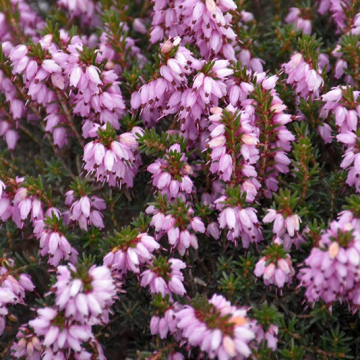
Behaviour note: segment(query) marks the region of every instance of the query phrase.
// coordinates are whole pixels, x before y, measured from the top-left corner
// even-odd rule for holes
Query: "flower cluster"
[[[52,358],[67,359],[72,353],[75,359],[88,359],[97,354],[100,359],[105,359],[101,348],[91,330],[92,325],[107,323],[109,319],[109,308],[113,304],[116,293],[116,286],[109,269],[103,266],[92,266],[88,268],[85,264],[81,264],[76,268],[70,264],[66,266],[59,266],[57,272],[57,281],[52,290],[55,296],[55,306],[43,308],[37,310],[38,317],[33,320],[29,321],[28,328],[24,328],[24,336],[19,335],[20,339],[12,348],[19,355],[23,353],[24,343],[28,342],[27,349],[29,353],[29,343],[33,344],[34,340],[41,341],[42,347],[36,346],[36,357],[40,353],[43,358]]]
[[[16,336],[18,341],[14,343],[11,348],[13,352],[13,356],[20,359],[25,357],[26,359],[37,360],[41,360],[41,353],[42,347],[41,343],[39,339],[29,327],[25,326],[21,326]]]
[[[249,119],[249,125],[253,126],[255,135],[259,141],[257,144],[259,151],[259,157],[256,168],[257,174],[257,178],[262,186],[262,192],[267,197],[271,197],[273,192],[278,189],[278,175],[288,173],[289,169],[290,160],[287,153],[291,150],[291,143],[294,139],[294,135],[284,126],[292,121],[292,115],[285,113],[287,107],[282,100],[276,90],[279,77],[275,75],[269,77],[264,73],[260,73],[255,78],[249,79],[249,75],[245,73],[247,82],[252,79],[253,92],[248,88],[246,97],[242,100],[238,99],[244,108],[245,114]],[[242,69],[235,74],[235,75],[241,78],[244,76]],[[252,139],[247,138],[251,144]],[[248,191],[248,189],[243,190]]]
[[[140,162],[140,158],[136,156],[135,150],[138,145],[136,138],[136,134],[142,134],[142,129],[133,127],[132,132],[124,133],[117,137],[115,131],[107,125],[106,129],[100,130],[98,139],[90,142],[84,147],[84,167],[88,175],[94,174],[97,181],[107,182],[111,186],[115,186],[124,184],[131,189]]]
[[[323,67],[322,65],[328,64],[328,59],[319,56],[319,63],[318,68],[314,68],[314,66],[306,62],[302,54],[301,53],[297,53],[292,56],[290,61],[284,65],[284,71],[288,76],[287,83],[294,86],[296,93],[302,98],[306,98],[311,95],[311,96],[318,97],[320,93],[320,90],[324,83],[324,81],[321,75]]]
[[[267,285],[274,285],[281,289],[284,287],[284,284],[292,284],[292,278],[295,274],[295,270],[293,269],[290,256],[282,251],[282,247],[276,244],[275,246],[267,248],[264,253],[266,255],[257,262],[254,273],[258,277],[263,277],[264,283]]]
[[[305,34],[311,35],[312,27],[311,20],[305,16],[309,14],[303,14],[304,11],[301,10],[304,10],[296,7],[293,7],[289,9],[289,12],[285,20],[288,23],[294,23],[296,26],[296,30],[300,30]]]
[[[69,260],[73,263],[77,263],[77,257],[78,253],[76,249],[71,246],[68,240],[65,236],[64,230],[65,230],[58,212],[53,211],[52,212],[52,217],[47,217],[47,219],[37,221],[34,227],[34,235],[39,239],[40,255],[43,256],[49,255],[48,263],[53,266],[57,266],[61,260]]]
[[[359,176],[360,172],[358,154],[359,150],[358,135],[358,124],[360,117],[360,107],[357,100],[359,98],[360,92],[356,91],[349,87],[337,87],[322,96],[322,100],[326,102],[322,109],[321,114],[322,118],[327,118],[330,114],[334,114],[336,124],[339,134],[335,137],[338,141],[346,146],[346,149],[342,163],[340,164],[341,168],[348,170],[347,184],[351,186],[355,186],[356,192],[360,192],[360,187]]]
[[[181,100],[189,99],[184,105],[190,110],[195,103],[197,98],[195,94],[190,97],[190,92],[185,90],[189,87],[187,76],[193,74],[194,70],[200,70],[203,65],[203,61],[195,59],[190,51],[181,45],[181,37],[175,37],[168,40],[161,45],[159,59],[160,63],[160,67],[157,79],[151,81],[144,85],[137,91],[132,93],[131,98],[131,108],[136,109],[141,108],[141,114],[143,122],[147,125],[153,124],[159,121],[164,115],[175,114],[181,110]]]
[[[202,57],[207,58],[218,55],[220,52],[226,59],[235,60],[235,52],[232,43],[236,39],[236,35],[231,25],[232,16],[228,12],[236,9],[236,5],[234,1],[230,0],[223,0],[215,2],[214,0],[206,0],[205,2],[198,0],[185,1],[182,3],[178,1],[171,1],[167,6],[166,2],[155,0],[154,12],[150,41],[154,43],[166,37],[185,36],[192,40],[198,48]],[[176,19],[182,20],[173,26]]]
[[[250,119],[246,112],[238,112],[232,105],[228,105],[225,111],[219,108],[215,108],[211,109],[212,114],[209,119],[212,122],[208,129],[211,130],[210,137],[207,145],[211,150],[211,161],[210,171],[218,175],[220,180],[229,181],[236,178],[236,182],[241,184],[243,191],[246,191],[248,201],[252,202],[255,198],[260,185],[257,179],[257,173],[254,165],[259,158],[259,151],[256,145],[259,143],[255,127],[250,123]],[[236,89],[239,93],[241,88],[234,85],[231,89]],[[237,154],[234,162],[232,154]],[[226,130],[232,129],[231,133]],[[238,95],[235,97],[237,102]],[[233,91],[231,95],[236,91]]]
[[[88,325],[77,325],[76,323],[67,321],[63,313],[49,307],[48,307],[37,310],[38,317],[36,319],[29,321],[29,325],[34,331],[37,337],[42,340],[43,349],[42,349],[41,354],[42,358],[55,358],[64,359],[68,358],[65,354],[71,351],[77,353],[79,359],[83,358],[90,355],[82,346],[86,342],[91,342],[91,327]],[[19,341],[16,351],[18,352]]]
[[[297,249],[304,240],[300,232],[300,225],[302,221],[299,215],[295,213],[295,209],[298,202],[298,198],[296,193],[293,194],[289,191],[283,191],[282,188],[278,194],[274,194],[275,201],[278,205],[278,210],[272,209],[268,209],[266,215],[263,219],[263,223],[273,223],[273,228],[272,230],[274,238],[274,242],[278,244],[283,244],[284,250],[289,251],[294,244]]]
[[[109,238],[109,241],[113,247],[111,251],[104,257],[103,261],[104,265],[110,267],[112,271],[116,271],[121,275],[123,275],[130,271],[134,273],[139,273],[140,271],[139,266],[149,263],[152,258],[152,253],[160,248],[159,243],[151,236],[146,233],[139,233],[136,230],[132,231],[128,228],[127,228],[120,232],[115,232],[114,236]]]
[[[71,16],[76,17],[80,17],[83,23],[89,23],[93,19],[95,12],[95,7],[96,7],[94,2],[90,0],[86,1],[80,0],[73,1],[63,0],[58,0],[57,3],[60,7],[63,7],[68,10]]]
[[[17,304],[21,304],[25,305],[25,292],[28,291],[32,292],[35,288],[34,284],[33,284],[29,275],[25,274],[16,275],[16,271],[12,271],[14,265],[14,261],[9,258],[1,258],[0,274],[1,278],[0,285],[0,336],[4,333],[6,322],[6,317],[9,313],[8,307],[13,306]]]
[[[43,29],[45,23],[36,11],[32,8],[30,4],[23,0],[15,0],[10,2],[10,6],[9,9],[14,12],[17,11],[24,35],[34,41],[37,41],[39,37],[39,30]],[[3,44],[4,43],[16,40],[16,36],[11,32],[12,26],[11,20],[6,15],[5,8],[2,7],[0,13],[0,21],[1,23],[0,38]]]
[[[102,60],[101,56],[92,61],[85,47],[91,44],[91,40],[84,37],[70,37],[68,33],[60,32],[58,43],[50,34],[43,37],[38,43],[40,47],[20,45],[14,47],[10,44],[6,49],[6,54],[11,62],[12,71],[15,76],[23,75],[28,96],[35,102],[45,107],[47,116],[45,117],[46,125],[45,130],[52,133],[55,145],[62,147],[67,143],[68,134],[66,130],[68,126],[82,144],[81,138],[77,131],[69,112],[68,102],[72,108],[73,113],[83,118],[83,136],[86,137],[95,124],[111,123],[114,128],[119,129],[119,118],[123,116],[125,106],[119,85],[118,76],[113,69],[101,71],[98,66]],[[16,109],[15,119],[21,116],[23,112],[22,101],[14,99],[13,105]],[[11,131],[4,128],[4,133],[9,139],[12,148],[16,139]],[[13,92],[8,85],[6,89],[10,100]],[[91,13],[91,7],[85,7]]]
[[[345,8],[345,10],[349,3],[348,1],[343,2],[340,0],[320,0],[319,3],[318,8],[318,12],[323,15],[326,11],[330,11],[331,15],[331,17],[333,20],[336,26],[339,30],[345,28],[346,24],[345,25],[346,17],[344,12],[344,8]]]
[[[345,134],[348,132],[354,131],[356,132],[358,128],[359,108],[357,100],[360,94],[359,91],[355,91],[351,88],[337,87],[326,93],[321,97],[325,104],[322,109],[321,114],[321,118],[326,119],[330,114],[334,114],[335,119],[335,123],[338,129],[339,133]]]
[[[5,221],[11,217],[18,228],[22,229],[24,226],[29,215],[31,223],[34,227],[37,222],[42,220],[47,216],[51,216],[52,212],[59,213],[59,211],[53,207],[51,196],[51,194],[44,189],[41,178],[35,179],[28,177],[21,177],[3,176],[4,181],[0,180],[0,220]]]
[[[323,234],[319,243],[319,247],[313,248],[309,256],[305,261],[305,267],[301,269],[298,276],[302,286],[306,288],[305,296],[310,303],[314,303],[320,299],[331,305],[335,300],[347,301],[356,307],[360,305],[357,294],[359,279],[360,249],[359,251],[360,238],[358,230],[354,229],[352,222],[337,221],[333,221],[326,233]]]
[[[254,324],[247,317],[247,310],[232,306],[223,296],[214,294],[210,300],[202,298],[194,300],[192,306],[187,305],[175,315],[178,320],[177,326],[182,332],[182,337],[187,343],[193,347],[197,347],[211,358],[228,359],[234,358],[245,359],[252,353],[248,343],[255,338],[255,334],[252,328]]]
[[[193,171],[191,167],[187,162],[186,156],[181,151],[180,144],[175,144],[168,149],[165,156],[160,160],[156,160],[154,164],[149,165],[148,170],[152,175],[154,185],[160,190],[163,195],[167,195],[169,199],[175,199],[179,197],[186,201],[186,195],[190,195],[193,190],[193,183],[189,176],[192,175]]]
[[[186,264],[182,261],[178,259],[172,258],[168,260],[162,257],[157,257],[159,258],[153,260],[152,264],[149,265],[149,269],[142,272],[141,275],[141,281],[140,285],[144,287],[149,286],[151,294],[156,294],[160,293],[164,297],[168,294],[172,300],[172,293],[182,296],[186,293],[183,283],[184,277],[180,270],[186,268]]]
[[[223,196],[220,197],[215,201],[217,209],[221,211],[218,220],[220,228],[223,229],[227,228],[229,230],[227,234],[227,239],[237,244],[239,238],[241,240],[244,248],[248,248],[251,243],[256,243],[264,239],[263,237],[255,209],[251,207],[245,207],[244,195],[240,200],[244,205],[233,206],[238,202],[238,197],[234,196],[235,192],[228,191],[229,197]],[[232,189],[239,191],[239,189]]]
[[[70,224],[72,222],[77,222],[80,228],[86,231],[88,228],[88,224],[100,228],[104,228],[104,224],[102,218],[102,214],[100,211],[105,209],[106,207],[105,201],[96,196],[92,196],[90,199],[87,195],[80,196],[78,200],[76,198],[76,194],[74,190],[70,190],[65,194],[66,196],[65,204],[70,206],[70,210],[66,211],[64,214],[64,220],[66,224]]]
[[[66,317],[72,317],[73,320],[85,324],[90,324],[107,323],[109,320],[109,307],[113,304],[113,299],[116,294],[116,289],[114,281],[108,268],[104,266],[100,267],[92,266],[89,270],[79,266],[77,270],[71,263],[67,266],[59,266],[57,270],[57,282],[54,286],[57,306],[60,311],[64,310]]]
[[[200,217],[194,216],[194,211],[191,204],[183,202],[179,196],[175,204],[172,202],[168,204],[166,196],[163,197],[160,195],[157,202],[145,209],[148,214],[153,214],[150,224],[150,226],[154,226],[156,232],[155,237],[158,241],[166,232],[171,248],[175,248],[179,251],[180,255],[184,255],[187,250],[190,246],[196,250],[198,247],[198,240],[195,233],[205,233],[205,226]]]
[[[165,295],[164,299],[160,293],[154,297],[153,306],[157,309],[156,313],[152,316],[150,323],[150,330],[152,335],[159,335],[161,339],[165,339],[170,333],[180,339],[178,335],[177,322],[176,313],[182,309],[182,305],[176,302],[172,303],[169,299],[169,295]]]

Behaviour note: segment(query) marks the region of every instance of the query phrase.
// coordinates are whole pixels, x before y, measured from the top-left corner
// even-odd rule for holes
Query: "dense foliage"
[[[255,1],[229,0],[62,0],[51,2],[18,0],[0,0],[0,359],[222,359],[359,359],[360,348],[360,197],[360,0]]]

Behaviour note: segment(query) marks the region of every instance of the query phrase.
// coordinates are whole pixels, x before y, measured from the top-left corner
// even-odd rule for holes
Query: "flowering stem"
[[[18,126],[23,133],[24,133],[33,141],[41,148],[43,145],[27,128],[20,124],[18,125],[20,126]]]
[[[67,172],[71,178],[71,179],[75,181],[76,179],[76,177],[70,169],[66,164],[62,157],[60,156],[58,156],[58,159],[61,161],[62,165]],[[55,154],[58,155],[58,150],[55,146],[51,140],[52,139],[48,139],[49,142]],[[41,124],[43,129],[45,129],[44,128],[43,124]]]
[[[259,148],[261,155],[261,162],[260,167],[258,171],[258,179],[262,182],[264,183],[265,179],[264,175],[266,170],[269,165],[268,163],[270,139],[270,132],[268,128],[269,128],[270,124],[270,120],[267,113],[264,113],[263,109],[261,104],[259,104],[259,108],[261,109],[263,116],[260,117],[264,120],[264,125],[262,128],[262,132],[261,134],[262,140],[259,144]]]
[[[145,0],[145,1],[140,13],[140,18],[144,17],[146,14],[150,6],[150,0]]]
[[[334,215],[334,211],[335,195],[335,191],[333,191],[331,192],[330,203],[330,218],[332,219]]]
[[[33,135],[28,129],[20,124],[19,127],[23,132],[27,135],[41,148],[42,148],[43,144],[35,137]],[[46,135],[45,137],[47,138],[49,143],[53,150],[54,154],[58,155],[58,152],[55,146],[49,137],[50,136],[47,136],[44,124],[41,122],[40,124],[41,128],[44,132]],[[58,158],[61,162],[64,168],[68,173],[70,177],[75,181],[76,177],[72,172],[68,166],[66,164],[61,156],[58,156]]]
[[[76,137],[81,147],[84,147],[84,142],[80,134],[79,134],[73,121],[69,110],[63,97],[59,90],[56,90],[56,93],[58,97],[59,101],[60,104],[62,108],[68,124],[72,131]]]
[[[3,163],[5,166],[10,168],[22,175],[26,176],[28,174],[24,171],[23,171],[20,169],[15,165],[8,161],[2,156],[1,159]]]
[[[195,295],[196,293],[196,291],[194,285],[194,278],[192,274],[192,270],[188,268],[187,267],[184,271],[184,275],[187,283],[190,285],[191,289],[191,294]]]
[[[202,260],[199,256],[198,250],[196,250],[196,256],[197,256],[195,261],[199,264],[205,273],[205,274],[207,278],[207,282],[210,282],[212,278],[212,274],[209,271],[204,263],[203,258]]]
[[[14,343],[10,343],[9,345],[5,347],[1,354],[1,358],[5,359],[13,344]]]
[[[116,220],[114,208],[115,203],[112,194],[112,189],[108,190],[110,191],[109,204],[111,216],[111,219],[113,222],[116,229],[118,226],[118,224]]]
[[[300,200],[298,205],[302,205],[306,198],[309,186],[308,180],[310,179],[309,172],[307,171],[304,176],[303,182],[303,186]]]
[[[23,266],[10,271],[10,274],[15,274],[22,273],[29,268],[33,266],[37,266],[38,265],[34,263],[32,264],[25,265]]]
[[[359,88],[360,80],[360,69],[359,71],[360,63],[358,53],[357,51],[353,51],[354,67],[354,78],[355,88]]]

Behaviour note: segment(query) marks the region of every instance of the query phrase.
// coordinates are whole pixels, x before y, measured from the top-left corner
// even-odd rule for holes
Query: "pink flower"
[[[33,222],[37,220],[41,220],[43,217],[43,205],[41,201],[34,195],[28,196],[28,192],[27,188],[20,187],[15,194],[13,203],[16,208],[17,206],[20,216],[22,222],[27,218],[30,213],[31,215],[31,219]]]
[[[338,299],[341,301],[347,301],[352,304],[354,297],[353,289],[355,289],[358,283],[358,268],[360,264],[360,235],[358,231],[354,229],[353,224],[342,220],[341,222],[333,221],[330,225],[330,227],[322,236],[318,247],[313,248],[309,256],[304,263],[304,268],[300,270],[298,277],[302,286],[306,288],[305,295],[308,301],[312,303],[321,299],[327,303],[331,303]]]
[[[344,9],[343,9],[341,1],[337,0],[328,1],[326,0],[320,0],[318,10],[319,14],[323,14],[328,10],[330,10],[331,16],[338,30],[346,27],[345,21],[346,17],[344,13]]]
[[[103,324],[108,322],[108,317],[109,307],[113,304],[116,293],[116,287],[110,271],[107,267],[103,266],[96,267],[94,264],[87,272],[82,268],[76,269],[71,263],[67,266],[59,266],[57,269],[57,281],[55,285],[56,304],[60,310],[65,310],[65,316],[78,321],[83,324]]]
[[[163,195],[167,195],[171,199],[176,199],[179,195],[186,201],[186,195],[192,194],[193,188],[193,183],[188,175],[194,173],[191,167],[187,162],[185,155],[181,152],[180,145],[176,144],[168,148],[166,155],[160,160],[156,160],[156,162],[148,166],[148,171],[152,174],[153,184],[160,190]]]
[[[284,215],[277,211],[273,209],[267,209],[268,213],[263,219],[263,223],[269,223],[273,222],[273,232],[277,237],[282,237],[287,233],[291,238],[296,237],[300,229],[301,220],[299,216],[295,214],[284,217]]]
[[[147,30],[142,19],[138,18],[135,18],[132,25],[133,25],[133,29],[137,32],[141,34],[146,34]]]
[[[107,266],[121,274],[126,274],[127,271],[131,271],[135,273],[140,273],[139,267],[144,264],[149,263],[152,257],[152,253],[160,247],[159,243],[156,242],[154,238],[145,233],[137,234],[134,237],[125,235],[116,232],[114,237],[112,239],[119,244],[113,248],[111,252],[106,255],[103,260],[104,265]]]
[[[154,335],[159,335],[161,339],[165,339],[167,337],[168,333],[172,334],[173,333],[177,330],[177,326],[176,313],[173,308],[174,307],[169,307],[164,313],[162,317],[155,315],[151,318],[150,325],[151,334]],[[177,306],[175,303],[173,306]]]
[[[102,219],[102,215],[100,211],[105,209],[106,207],[105,201],[95,196],[91,197],[91,199],[86,195],[81,197],[77,200],[72,203],[70,210],[64,213],[64,220],[66,224],[69,224],[73,221],[78,222],[80,228],[87,231],[88,225],[92,225],[101,229],[105,227]],[[68,196],[67,201],[69,205],[74,199],[72,192],[67,192]]]
[[[7,306],[12,306],[16,304],[21,304],[25,305],[24,299],[26,291],[32,292],[35,288],[33,284],[29,275],[25,274],[11,274],[11,269],[14,265],[14,261],[12,259],[8,259],[4,258],[3,261],[7,263],[7,267],[3,266],[4,265],[0,266],[1,281],[0,282],[0,334],[4,333],[6,321],[5,317],[8,313]]]
[[[317,69],[313,69],[308,63],[306,63],[301,53],[297,53],[291,57],[291,59],[288,63],[283,65],[284,71],[288,76],[287,83],[292,85],[295,89],[299,96],[303,98],[307,98],[311,94],[316,97],[320,96],[319,95],[319,91],[320,87],[325,83],[321,76],[321,68]],[[319,64],[320,67],[320,61]]]
[[[263,342],[262,341],[266,342],[267,347],[273,350],[274,351],[276,351],[277,347],[278,337],[277,337],[279,329],[278,326],[271,324],[268,328],[266,332],[264,330],[262,326],[257,326],[256,331],[256,341],[259,343]]]
[[[263,277],[265,285],[270,285],[274,284],[278,288],[282,289],[286,283],[291,285],[292,281],[292,277],[296,274],[292,266],[290,255],[287,254],[285,258],[279,258],[276,262],[272,262],[268,263],[268,259],[266,256],[260,259],[256,265],[254,273],[256,277]]]
[[[216,207],[221,211],[218,220],[221,229],[228,228],[229,230],[227,236],[228,240],[232,241],[236,243],[240,237],[241,238],[243,247],[247,248],[251,242],[260,242],[263,238],[259,224],[256,214],[256,209],[249,207],[245,208],[237,207],[224,207],[221,203],[227,200],[226,196],[222,196],[215,201]]]
[[[133,180],[137,172],[138,167],[140,163],[140,158],[135,155],[135,150],[138,145],[135,134],[137,133],[141,134],[142,132],[138,128],[134,128],[132,133],[125,133],[116,138],[106,147],[101,143],[101,139],[90,142],[84,147],[84,155],[83,157],[85,162],[84,167],[88,174],[94,174],[98,182],[99,181],[106,181],[111,186],[121,186],[123,183],[129,187],[133,187]]]
[[[358,124],[360,116],[358,111],[356,110],[357,102],[360,92],[351,90],[351,87],[347,90],[343,87],[336,87],[322,97],[325,102],[325,104],[320,114],[324,118],[328,116],[329,112],[335,113],[335,122],[338,127],[339,133],[336,137],[338,141],[346,145],[346,150],[342,162],[340,166],[344,169],[348,169],[348,175],[346,183],[351,186],[355,186],[356,192],[360,192],[360,182],[359,178],[360,172],[360,160],[358,152],[358,138],[356,133],[358,129]],[[354,101],[351,103],[344,99],[343,91],[351,91]]]
[[[149,285],[151,293],[160,293],[164,298],[167,293],[170,297],[170,300],[172,300],[172,293],[182,296],[186,293],[183,283],[184,277],[180,270],[186,268],[186,264],[180,260],[172,258],[168,260],[164,258],[160,257],[153,260],[153,265],[151,265],[149,269],[141,273],[141,281],[140,285],[144,287]]]
[[[29,325],[33,328],[37,337],[42,338],[42,345],[45,347],[43,359],[50,359],[54,358],[54,353],[59,352],[64,358],[64,351],[72,350],[79,353],[82,349],[82,344],[87,341],[93,336],[89,325],[77,325],[76,323],[66,320],[62,314],[53,308],[48,307],[37,310],[38,316],[36,319],[29,321]]]
[[[83,23],[84,21],[85,25],[86,23],[90,23],[93,19],[95,15],[95,3],[91,0],[80,1],[80,0],[71,1],[67,0],[58,0],[57,2],[59,6],[64,7],[68,11],[70,16],[73,17],[79,17]]]
[[[158,241],[166,232],[168,239],[168,241],[172,248],[176,248],[182,257],[190,246],[197,250],[198,246],[198,241],[196,236],[193,232],[205,233],[205,226],[199,217],[194,217],[194,211],[190,205],[182,203],[181,198],[177,198],[177,203],[169,203],[168,208],[172,213],[167,215],[160,211],[152,205],[147,208],[146,212],[154,215],[149,226],[154,226],[156,232],[155,237]],[[172,209],[183,206],[183,212],[187,214],[186,220],[184,223],[184,217],[180,211],[173,213]]]
[[[57,266],[61,260],[69,260],[73,263],[77,263],[77,257],[78,253],[76,249],[71,246],[69,242],[61,231],[58,226],[60,222],[60,216],[56,216],[59,222],[52,222],[55,220],[50,221],[46,221],[47,224],[42,220],[37,221],[34,228],[34,233],[36,237],[40,240],[40,254],[43,256],[49,255],[48,263],[53,266]]]
[[[301,16],[301,10],[298,8],[291,7],[293,8],[290,8],[289,13],[285,19],[286,23],[295,23],[296,25],[296,30],[303,30],[301,31],[305,34],[311,35],[312,26],[311,21],[308,19],[303,19]]]
[[[11,348],[14,357],[19,359],[25,357],[30,360],[41,360],[41,354],[42,346],[39,338],[35,335],[31,329],[26,326],[21,326],[17,334],[17,342],[14,343]]]
[[[187,305],[175,315],[178,322],[177,326],[182,332],[183,340],[187,342],[194,347],[199,347],[200,350],[208,354],[210,358],[218,357],[219,359],[240,358],[247,358],[252,353],[248,343],[255,337],[250,320],[246,316],[246,310],[231,305],[223,296],[214,294],[207,304],[194,300],[192,306]],[[228,329],[225,333],[223,329]]]
[[[192,37],[192,42],[195,42],[200,51],[202,57],[209,58],[211,54],[217,54],[222,53],[225,57],[230,56],[229,60],[236,60],[232,57],[234,52],[229,49],[233,40],[237,37],[232,29],[229,16],[226,12],[237,9],[235,3],[231,0],[224,0],[220,2],[216,2],[212,0],[207,0],[205,2],[197,0],[195,1],[185,1],[182,7],[171,7],[164,3],[156,3],[154,7],[155,12],[150,42],[154,43],[164,38],[164,36],[169,37],[183,36],[187,29],[193,35],[198,34]],[[179,23],[174,20],[179,18],[185,19]]]
[[[220,237],[220,233],[218,225],[216,222],[211,222],[207,227],[207,233],[212,236],[215,240],[218,240]]]
[[[258,159],[258,150],[255,145],[259,142],[255,129],[248,124],[248,118],[239,114],[236,109],[230,105],[225,109],[233,114],[233,118],[223,116],[222,109],[215,108],[211,109],[212,114],[209,119],[212,123],[209,128],[211,131],[209,141],[207,146],[211,149],[211,162],[210,171],[217,174],[221,180],[228,181],[234,176],[245,185],[245,181],[253,185],[253,191],[247,191],[247,197],[248,201],[254,200],[257,190],[258,183],[256,179],[257,173],[254,166]],[[236,163],[233,163],[233,158],[230,154],[232,144],[231,140],[234,135],[238,143],[241,143],[240,151],[236,157]],[[236,134],[226,131],[235,124],[239,116],[241,126],[237,129]]]

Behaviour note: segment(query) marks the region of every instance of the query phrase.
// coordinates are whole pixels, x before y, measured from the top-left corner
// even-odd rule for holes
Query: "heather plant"
[[[360,78],[360,0],[251,0],[58,0],[52,1],[0,0],[0,358],[32,360],[99,359],[157,360],[208,359],[274,359],[315,360],[360,359]]]

